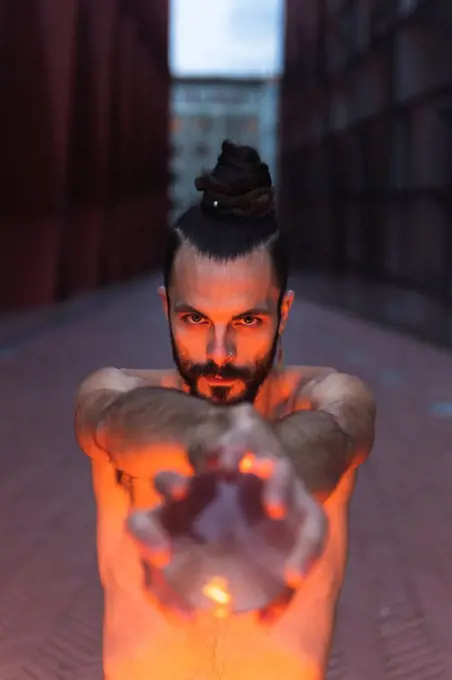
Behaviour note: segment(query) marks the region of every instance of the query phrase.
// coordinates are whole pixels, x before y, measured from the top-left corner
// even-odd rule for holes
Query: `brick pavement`
[[[0,447],[3,472],[0,485],[0,680],[100,680],[100,623],[102,600],[97,578],[94,547],[95,520],[88,463],[75,447],[72,435],[71,407],[75,386],[86,373],[102,365],[161,366],[170,361],[164,321],[158,307],[154,285],[140,283],[100,294],[46,313],[46,326],[21,323],[11,336],[11,322],[0,329]],[[374,454],[362,469],[352,505],[350,555],[328,680],[450,680],[452,676],[452,545],[450,527],[452,523],[452,495],[449,490],[452,473],[452,355],[303,301],[297,303],[286,336],[287,360],[331,365],[363,376],[376,391],[379,407],[378,436]]]

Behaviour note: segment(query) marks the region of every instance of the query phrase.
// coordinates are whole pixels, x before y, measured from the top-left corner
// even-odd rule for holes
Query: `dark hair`
[[[275,277],[283,295],[287,286],[288,267],[286,250],[275,213],[274,192],[268,166],[262,162],[258,152],[249,146],[240,146],[224,140],[216,166],[211,172],[205,173],[195,180],[195,187],[203,193],[200,203],[191,207],[182,215],[171,229],[167,245],[164,272],[164,284],[169,288],[174,260],[178,250],[184,242],[189,243],[202,254],[214,260],[222,261],[232,260],[252,252],[261,245],[267,248],[274,267]]]

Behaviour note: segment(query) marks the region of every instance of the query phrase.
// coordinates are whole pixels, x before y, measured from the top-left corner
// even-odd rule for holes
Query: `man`
[[[79,444],[92,460],[93,479],[98,511],[98,551],[101,578],[105,592],[104,669],[107,680],[252,680],[322,680],[325,676],[336,604],[342,581],[346,554],[348,504],[354,485],[356,467],[367,457],[373,445],[375,410],[373,397],[360,379],[327,368],[282,366],[281,340],[294,296],[287,288],[286,254],[274,210],[272,182],[268,169],[255,150],[225,142],[215,170],[197,179],[196,186],[203,193],[201,202],[182,215],[170,234],[161,296],[168,323],[176,369],[164,371],[105,368],[88,377],[79,388],[76,403],[76,432]],[[214,463],[218,468],[238,469],[246,453],[249,469],[265,477],[264,506],[271,517],[283,517],[294,502],[300,511],[299,541],[286,566],[286,581],[297,589],[294,597],[282,608],[247,615],[221,620],[174,621],[143,582],[143,566],[139,550],[125,530],[125,521],[131,511],[138,512],[147,541],[146,561],[162,566],[170,557],[170,540],[149,511],[161,501],[153,482],[166,497],[184,495],[188,479]]]

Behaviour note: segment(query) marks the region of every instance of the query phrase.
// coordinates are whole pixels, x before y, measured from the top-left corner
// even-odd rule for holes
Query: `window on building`
[[[249,134],[256,134],[258,130],[258,119],[256,116],[252,116],[247,119],[246,124],[246,132]]]
[[[344,4],[341,10],[339,20],[339,38],[342,45],[345,59],[351,57],[355,54],[357,45],[357,19],[356,4],[354,0],[347,0]]]
[[[240,134],[239,129],[237,118],[234,116],[230,116],[225,119],[225,133],[226,137],[232,141],[237,141]]]
[[[194,150],[197,156],[201,158],[206,158],[209,154],[209,146],[206,144],[197,144]]]
[[[398,0],[398,11],[402,16],[406,16],[410,14],[416,10],[420,4],[419,0]]]
[[[178,116],[174,116],[171,118],[170,125],[170,131],[172,135],[180,134],[182,131],[182,119]]]
[[[181,156],[183,152],[183,147],[179,144],[172,142],[170,146],[170,149],[172,158],[177,158]]]
[[[366,192],[371,184],[371,177],[372,173],[371,164],[370,141],[369,126],[368,124],[362,124],[356,128],[354,142],[355,140],[356,162],[356,169],[357,189],[361,192]]]
[[[180,178],[180,174],[177,172],[173,170],[170,170],[169,173],[169,181],[170,185],[173,185],[179,182]]]
[[[452,104],[447,108],[442,109],[440,113],[445,133],[442,141],[443,143],[444,155],[446,159],[444,166],[445,185],[452,188]],[[451,258],[452,260],[452,253]]]
[[[395,117],[392,123],[391,138],[390,170],[391,176],[391,184],[393,188],[400,189],[408,188],[411,183],[412,174],[413,146],[412,121],[409,113],[401,113]]]
[[[205,133],[207,133],[211,131],[213,124],[213,122],[211,118],[207,116],[199,116],[197,120],[197,126],[200,132]]]

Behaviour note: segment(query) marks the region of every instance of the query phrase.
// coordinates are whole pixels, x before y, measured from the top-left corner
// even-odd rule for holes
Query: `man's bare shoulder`
[[[79,399],[94,393],[102,391],[125,392],[140,386],[175,388],[178,386],[176,372],[170,369],[166,370],[142,369],[132,369],[109,367],[104,367],[88,375],[82,382],[79,387],[77,395]]]
[[[312,400],[311,407],[319,398],[322,402],[326,399],[337,401],[345,398],[356,397],[365,401],[372,400],[373,398],[369,389],[359,377],[351,374],[340,372],[331,367],[295,366],[287,369],[288,375],[287,379],[290,383],[292,393],[298,402],[298,408],[303,407],[302,402],[306,401],[306,408],[309,408],[308,401]]]
[[[336,369],[332,367],[320,366],[296,365],[286,367],[286,372],[294,384],[296,390],[300,384],[304,384],[317,379],[325,377],[331,374],[337,373]]]
[[[179,387],[180,380],[177,373],[174,369],[120,369],[127,375],[139,379],[144,384],[151,387],[160,387],[174,389]]]
[[[341,412],[347,413],[347,420],[351,421],[351,413],[359,422],[368,423],[369,439],[373,441],[376,412],[376,405],[374,396],[368,386],[357,376],[343,373],[331,368],[323,367],[294,367],[291,374],[293,395],[291,402],[291,411],[310,410],[320,410],[334,415],[342,420]],[[343,429],[348,430],[348,426],[341,422]]]
[[[320,379],[332,374],[337,373],[336,369],[331,367],[299,365],[292,365],[280,370],[280,374],[286,396],[294,396],[306,385],[312,381]]]
[[[272,392],[271,407],[269,411],[269,416],[275,419],[279,419],[288,415],[300,407],[298,398],[304,386],[316,380],[336,372],[334,368],[329,367],[311,366],[298,366],[294,365],[275,368]],[[306,403],[305,408],[309,408],[309,404]]]

